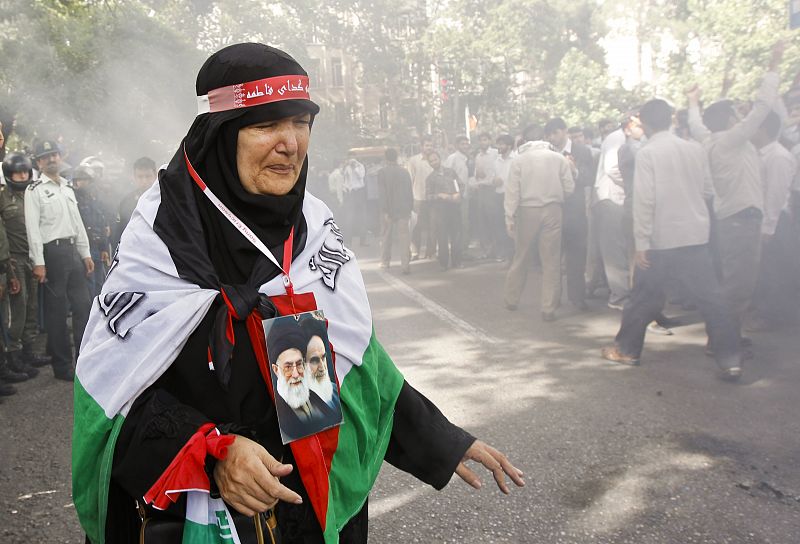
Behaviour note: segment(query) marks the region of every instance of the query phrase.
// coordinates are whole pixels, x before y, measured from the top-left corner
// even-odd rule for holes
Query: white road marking
[[[483,344],[498,344],[499,340],[477,327],[458,317],[439,304],[431,300],[421,293],[404,282],[381,270],[377,270],[377,273],[383,281],[424,308],[427,311],[434,315],[454,329],[466,337]]]
[[[58,491],[54,490],[49,490],[47,491],[43,491],[30,493],[22,495],[17,498],[17,500],[27,500],[32,498],[35,496],[47,495],[56,493]]]
[[[419,488],[405,491],[385,498],[372,501],[369,502],[368,515],[369,519],[375,519],[383,515],[396,510],[414,501],[418,498],[425,492],[425,488]]]

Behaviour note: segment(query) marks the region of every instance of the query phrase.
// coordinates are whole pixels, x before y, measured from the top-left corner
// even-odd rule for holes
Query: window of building
[[[332,86],[337,87],[344,87],[343,69],[342,58],[331,58],[331,76]]]
[[[317,89],[324,88],[324,83],[322,70],[321,63],[321,59],[310,59],[308,66],[309,82],[312,89]]]

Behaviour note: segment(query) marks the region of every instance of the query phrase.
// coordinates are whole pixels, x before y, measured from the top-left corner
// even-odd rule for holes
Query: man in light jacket
[[[519,149],[519,155],[512,161],[504,201],[506,225],[509,234],[515,241],[515,255],[507,276],[504,295],[506,307],[510,310],[516,309],[527,278],[531,251],[537,248],[542,266],[543,276],[541,309],[543,320],[553,322],[561,297],[561,243],[563,216],[562,208],[566,197],[573,192],[575,186],[569,162],[563,155],[552,150],[552,146],[543,140],[544,134],[540,126],[527,127],[523,135],[525,142]]]
[[[664,101],[656,99],[645,104],[640,111],[640,118],[649,141],[637,154],[634,180],[633,225],[636,252],[631,296],[623,310],[622,323],[613,345],[602,350],[602,357],[617,363],[638,365],[647,327],[662,310],[666,297],[664,287],[673,278],[680,280],[695,300],[705,321],[709,335],[709,352],[728,378],[737,379],[741,374],[740,334],[736,320],[727,307],[714,271],[708,245],[710,233],[710,219],[707,203],[714,195],[705,151],[697,143],[684,140],[670,132],[673,109]]]

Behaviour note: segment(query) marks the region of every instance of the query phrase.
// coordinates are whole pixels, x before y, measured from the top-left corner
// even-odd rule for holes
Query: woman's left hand
[[[506,473],[517,487],[521,487],[525,485],[522,471],[513,466],[506,456],[498,450],[477,439],[466,452],[462,461],[456,469],[456,474],[468,484],[476,489],[480,489],[482,485],[479,477],[465,465],[466,461],[472,460],[480,463],[493,473],[494,478],[500,490],[508,495],[510,491],[505,479]]]

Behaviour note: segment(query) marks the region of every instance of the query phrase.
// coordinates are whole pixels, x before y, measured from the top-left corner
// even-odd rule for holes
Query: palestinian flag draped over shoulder
[[[167,370],[219,295],[219,290],[188,281],[179,275],[174,256],[187,251],[204,256],[202,240],[194,247],[170,247],[172,240],[159,236],[155,218],[175,208],[163,209],[162,188],[158,182],[143,195],[124,234],[103,291],[94,302],[76,370],[73,446],[73,498],[82,526],[93,544],[104,543],[110,476],[116,440],[126,416],[136,398]],[[391,432],[394,405],[403,383],[402,376],[376,340],[364,284],[354,255],[343,246],[341,235],[326,204],[306,192],[302,211],[308,231],[304,249],[294,256],[291,276],[296,293],[312,293],[329,323],[329,338],[334,350],[344,421],[343,425],[291,444],[297,465],[328,544],[338,542],[338,531],[361,509],[380,469]],[[169,489],[170,495],[188,493],[184,543],[239,542],[224,503],[209,496],[207,479],[190,477],[177,489]],[[260,287],[260,292],[272,297],[286,293],[280,275]]]

